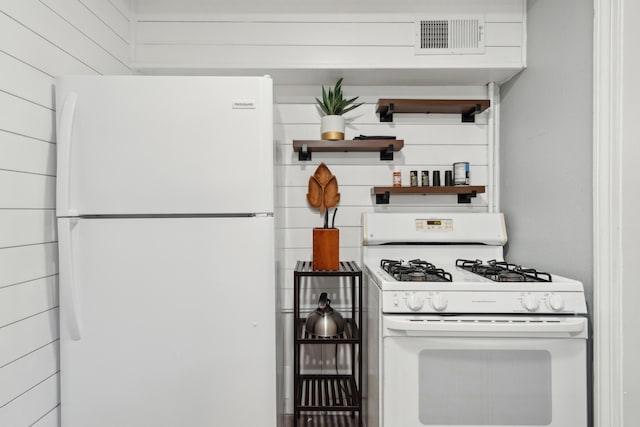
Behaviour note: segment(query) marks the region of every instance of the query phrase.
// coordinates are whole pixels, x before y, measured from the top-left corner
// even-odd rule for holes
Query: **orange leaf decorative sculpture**
[[[309,179],[308,188],[307,199],[310,205],[324,213],[326,209],[336,206],[340,200],[340,195],[338,192],[338,183],[336,178],[325,164],[321,163],[313,174]]]
[[[334,227],[335,216],[337,208],[334,209],[331,227],[329,227],[329,209],[335,207],[340,200],[340,195],[338,192],[338,182],[336,178],[325,164],[321,163],[309,179],[308,188],[307,199],[311,207],[318,209],[324,216],[324,227],[313,228],[313,270],[338,270],[339,266],[339,230]]]

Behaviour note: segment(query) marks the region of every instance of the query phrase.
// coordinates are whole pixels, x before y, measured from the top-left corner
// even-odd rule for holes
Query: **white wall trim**
[[[500,212],[500,178],[498,165],[500,164],[500,87],[494,82],[490,82],[487,87],[488,91],[488,96],[491,103],[491,107],[488,120],[488,144],[489,148],[488,171],[489,175],[487,193],[488,191],[488,212]]]
[[[622,50],[623,44],[622,9],[624,0],[594,0],[594,123],[593,133],[594,183],[594,305],[593,309],[594,345],[594,427],[621,427],[623,418],[622,379],[622,313],[620,272],[621,268],[621,238],[620,234],[621,196],[620,170],[622,78]]]

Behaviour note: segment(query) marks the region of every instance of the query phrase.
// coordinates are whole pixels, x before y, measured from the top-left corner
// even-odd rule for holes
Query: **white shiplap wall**
[[[279,242],[279,284],[284,326],[284,378],[285,412],[292,412],[291,400],[292,345],[293,271],[297,260],[310,260],[312,256],[312,227],[322,227],[322,218],[318,211],[309,208],[306,199],[308,181],[320,162],[324,162],[337,177],[341,196],[335,225],[340,231],[340,259],[360,262],[362,237],[361,216],[363,212],[384,211],[421,211],[440,212],[461,211],[486,212],[489,208],[487,194],[480,194],[468,205],[458,204],[456,195],[423,196],[419,195],[391,196],[390,205],[376,205],[371,187],[391,185],[393,170],[401,170],[404,185],[408,185],[409,171],[418,170],[441,171],[441,180],[444,181],[444,170],[452,170],[452,162],[469,161],[471,165],[471,185],[487,185],[489,181],[490,150],[489,111],[478,115],[475,123],[461,123],[460,115],[395,114],[393,123],[380,123],[374,107],[378,98],[430,98],[489,99],[487,86],[436,87],[432,86],[351,86],[345,81],[344,94],[349,97],[358,95],[366,104],[347,114],[346,140],[358,135],[392,135],[404,140],[404,149],[394,154],[394,161],[380,161],[378,153],[312,153],[312,161],[298,161],[298,154],[293,151],[292,144],[293,139],[320,139],[320,114],[314,103],[314,96],[318,96],[319,86],[276,86],[275,126],[277,194],[276,208]],[[320,293],[326,290],[338,309],[351,303],[346,288],[334,279],[316,280],[304,292],[305,310],[310,312]],[[305,358],[306,370],[335,369],[333,349],[320,349]],[[347,369],[347,365],[340,362],[340,369]]]
[[[495,150],[491,140],[494,135],[489,117],[495,110],[480,115],[475,124],[462,124],[458,115],[396,115],[393,123],[380,123],[375,113],[377,98],[491,98],[486,83],[503,81],[521,70],[526,63],[525,0],[463,0],[459,2],[425,2],[422,10],[375,13],[182,14],[141,14],[136,16],[133,67],[147,74],[270,74],[274,77],[276,161],[277,284],[280,304],[279,329],[286,331],[278,339],[280,392],[279,403],[285,402],[284,413],[291,413],[293,271],[296,260],[307,260],[312,258],[312,228],[322,224],[321,216],[306,205],[307,180],[321,161],[326,162],[339,180],[341,197],[336,223],[340,230],[340,259],[361,261],[361,213],[375,210],[488,211],[492,193],[476,197],[470,205],[458,205],[456,196],[392,196],[390,206],[377,206],[370,193],[372,185],[391,185],[393,169],[398,166],[407,184],[410,170],[449,170],[453,162],[470,161],[472,184],[493,187]],[[291,147],[294,139],[319,139],[319,116],[313,99],[320,94],[319,83],[331,84],[344,76],[346,95],[359,95],[366,104],[350,114],[346,137],[350,139],[357,135],[393,135],[405,140],[405,147],[392,162],[381,162],[377,153],[314,153],[312,162],[299,162]],[[485,53],[481,55],[414,55],[414,22],[416,17],[448,14],[479,14],[485,18]],[[304,299],[312,305],[321,291],[328,291],[337,307],[351,303],[335,282],[316,280]],[[306,358],[308,369],[334,369],[333,356],[320,351]]]
[[[63,74],[130,74],[130,8],[126,0],[1,0],[0,8],[0,426],[14,427],[23,426],[59,426],[59,367],[57,265],[55,218],[55,121],[54,78]]]
[[[487,210],[487,194],[481,194],[468,205],[458,205],[456,195],[423,196],[392,196],[390,205],[376,205],[371,192],[372,186],[392,185],[392,170],[401,170],[404,185],[408,185],[410,170],[440,170],[444,181],[444,170],[451,170],[455,161],[467,161],[471,163],[471,185],[486,185],[488,177],[488,141],[487,112],[478,116],[475,123],[461,123],[460,115],[446,115],[394,114],[394,123],[380,123],[375,110],[375,96],[368,94],[377,92],[388,98],[401,89],[390,87],[371,87],[345,86],[346,96],[354,96],[365,92],[362,98],[366,103],[346,116],[347,123],[346,140],[358,135],[393,135],[405,142],[403,150],[394,154],[394,161],[379,161],[379,153],[313,153],[312,161],[298,161],[298,154],[292,150],[292,139],[319,139],[320,131],[319,125],[320,115],[311,95],[297,102],[290,99],[285,102],[277,102],[275,122],[277,153],[277,167],[282,168],[283,186],[279,188],[282,206],[286,208],[285,227],[287,231],[285,264],[292,269],[296,259],[310,259],[311,234],[304,232],[323,224],[319,212],[309,208],[306,199],[308,180],[320,162],[325,162],[338,179],[341,194],[336,223],[344,232],[340,242],[346,259],[359,260],[361,240],[359,230],[362,211],[379,210],[413,210],[426,208],[436,211],[465,210]],[[487,87],[458,87],[438,88],[438,92],[448,92],[448,98],[487,98]],[[433,87],[411,88],[412,97],[433,97]],[[313,87],[312,90],[316,96],[319,88]]]
[[[277,212],[280,219],[279,281],[286,328],[291,325],[292,270],[295,260],[311,258],[311,228],[321,223],[320,216],[305,206],[306,182],[319,162],[324,160],[338,177],[342,198],[336,224],[341,230],[341,258],[360,260],[360,213],[368,210],[487,210],[487,196],[480,196],[469,206],[456,205],[454,196],[394,196],[390,206],[376,206],[369,190],[374,185],[389,185],[393,168],[399,166],[406,182],[409,170],[444,169],[455,161],[471,161],[473,184],[486,184],[490,178],[488,112],[480,116],[476,124],[461,124],[457,116],[397,116],[393,124],[380,124],[373,111],[377,97],[487,97],[486,87],[477,85],[461,87],[420,86],[445,81],[457,84],[494,80],[492,66],[515,72],[524,65],[524,0],[464,1],[451,8],[447,2],[438,2],[440,9],[424,11],[484,13],[487,23],[487,55],[481,58],[414,58],[411,30],[414,14],[356,15],[249,15],[205,17],[148,16],[131,19],[127,0],[0,0],[0,251],[0,425],[58,426],[58,373],[56,257],[54,210],[55,160],[53,78],[62,74],[130,74],[128,52],[132,52],[133,68],[145,73],[226,74],[230,66],[248,75],[260,70],[289,71],[281,74],[292,80],[276,80],[276,111]],[[318,86],[289,86],[295,81],[323,81],[328,84],[344,74],[347,94],[360,95],[366,105],[351,113],[347,139],[359,134],[393,134],[405,140],[405,149],[391,162],[381,162],[375,153],[316,153],[312,162],[298,162],[291,148],[292,139],[318,139],[320,120],[312,100],[319,92]],[[284,350],[284,389],[291,387],[291,332],[286,333],[279,344]],[[130,46],[129,29],[134,27],[137,46]],[[445,64],[452,68],[442,71],[433,67]],[[341,34],[331,42],[327,34]],[[475,68],[471,80],[467,68]]]
[[[525,59],[523,44],[525,0],[481,1],[464,0],[457,2],[424,2],[418,10],[408,14],[399,9],[391,13],[361,13],[197,14],[154,14],[138,15],[135,27],[136,45],[133,66],[145,72],[217,73],[226,72],[246,73],[268,71],[281,84],[305,84],[305,78],[329,70],[338,70],[358,79],[361,84],[406,84],[410,81],[425,84],[482,84],[492,81],[502,82],[522,69]],[[484,18],[485,50],[483,54],[466,55],[440,54],[416,54],[415,21],[425,17],[470,16]]]
[[[421,15],[396,14],[384,15],[290,15],[249,17],[245,16],[185,17],[183,22],[162,20],[156,17],[142,17],[136,26],[136,66],[157,66],[176,65],[176,60],[183,64],[218,67],[325,68],[333,66],[363,69],[380,66],[380,55],[386,58],[388,68],[427,68],[489,66],[499,64],[519,67],[522,61],[521,41],[522,13],[510,17],[489,15],[486,25],[485,55],[415,55],[414,20]]]
[[[279,372],[286,413],[293,412],[291,406],[293,271],[296,260],[307,260],[312,258],[312,228],[323,224],[320,214],[308,208],[306,197],[308,178],[323,160],[338,178],[341,196],[336,223],[340,230],[340,259],[361,261],[361,213],[377,210],[488,211],[492,202],[495,156],[493,123],[489,118],[496,109],[478,116],[476,124],[462,124],[458,115],[396,115],[393,123],[380,123],[375,113],[377,98],[491,98],[486,83],[507,80],[526,65],[525,28],[526,4],[524,0],[462,0],[458,2],[435,1],[423,3],[407,13],[400,9],[387,13],[276,13],[143,14],[136,16],[134,53],[132,66],[144,74],[272,74],[275,83],[276,197],[278,284],[280,306],[279,329],[285,330],[278,343],[281,354]],[[314,153],[312,162],[299,162],[291,147],[294,139],[320,139],[319,116],[313,99],[320,94],[319,83],[332,84],[340,77],[345,77],[345,92],[351,96],[359,95],[366,104],[350,114],[346,137],[350,139],[357,135],[394,135],[405,141],[405,148],[390,162],[380,162],[378,153]],[[470,205],[458,205],[456,196],[392,196],[389,206],[375,205],[375,199],[370,193],[372,185],[391,185],[393,168],[399,167],[406,185],[410,170],[446,170],[456,161],[470,161],[472,184],[489,185],[488,193],[475,198]],[[480,55],[415,55],[414,22],[418,16],[477,14],[485,18],[485,53]],[[334,281],[317,281],[304,298],[311,305],[325,289],[338,306],[351,303]],[[333,355],[318,352],[307,358],[307,369],[334,369]]]

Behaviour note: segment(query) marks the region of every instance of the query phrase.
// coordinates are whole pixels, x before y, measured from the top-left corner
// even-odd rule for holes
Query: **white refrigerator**
[[[267,77],[67,76],[56,80],[57,134],[57,203],[59,259],[61,354],[61,421],[63,427],[276,426],[276,367],[273,188],[273,100],[271,78]]]

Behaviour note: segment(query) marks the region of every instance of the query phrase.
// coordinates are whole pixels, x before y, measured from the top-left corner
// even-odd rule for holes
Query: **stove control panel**
[[[415,222],[416,231],[421,232],[453,232],[453,219],[416,219]]]
[[[422,293],[416,292],[407,293],[403,298],[407,307],[413,312],[421,312],[427,301],[431,308],[437,312],[441,312],[445,310],[448,304],[448,301],[445,295],[438,293],[433,294],[425,297]],[[399,298],[394,298],[394,306],[398,307]],[[427,307],[426,311],[430,311]]]
[[[384,291],[382,298],[383,312],[390,313],[501,313],[528,314],[587,314],[583,292],[524,292],[520,291],[506,292],[486,292],[422,291]]]

